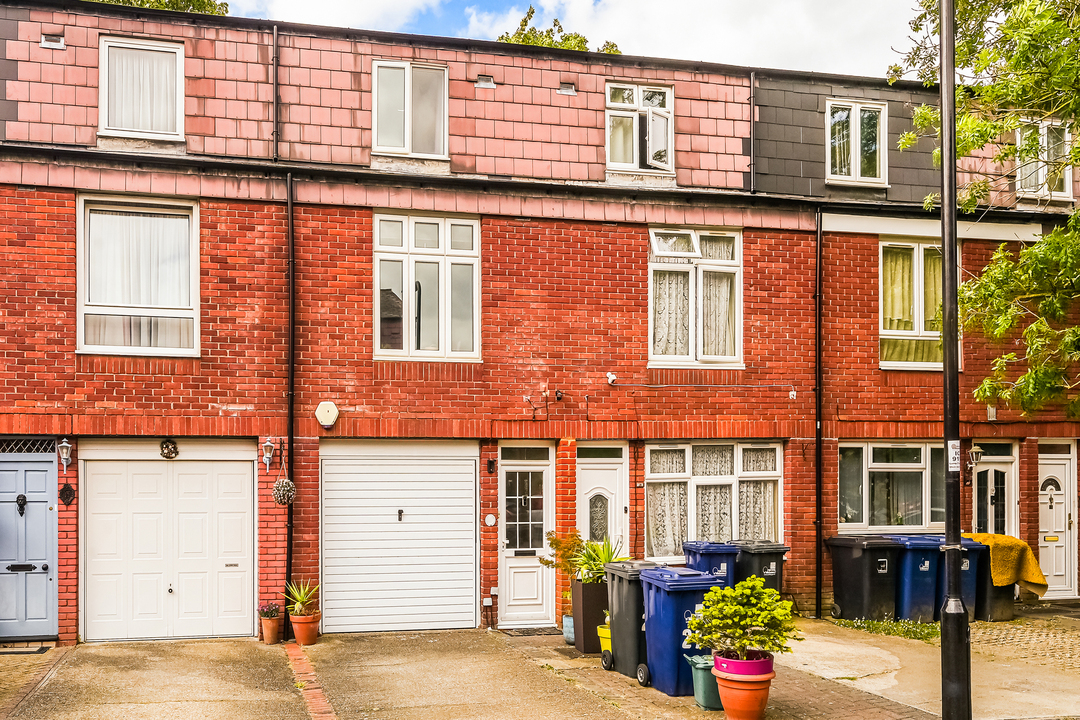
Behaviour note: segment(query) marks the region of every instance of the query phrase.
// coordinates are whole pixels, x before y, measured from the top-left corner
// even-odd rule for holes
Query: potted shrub
[[[263,639],[266,644],[277,644],[280,639],[280,631],[282,619],[280,615],[280,607],[275,603],[264,603],[258,607]]]
[[[547,567],[553,567],[560,571],[568,578],[572,577],[576,571],[573,563],[583,544],[579,532],[575,529],[561,536],[553,531],[549,531],[545,537],[554,557],[539,557],[540,563]],[[563,602],[562,607],[562,626],[564,638],[567,644],[575,644],[575,629],[573,613],[572,594],[569,589],[562,593]]]
[[[315,644],[318,636],[318,625],[321,618],[317,596],[319,587],[306,580],[296,582],[287,582],[283,595],[287,601],[287,607],[297,644],[302,646]]]
[[[608,609],[608,597],[605,564],[630,559],[619,554],[620,544],[612,544],[608,537],[602,542],[588,541],[583,543],[572,561],[575,572],[571,585],[576,633],[575,646],[582,653],[601,653],[600,639],[596,629],[605,623],[604,619]]]
[[[788,644],[795,636],[796,631],[792,617],[792,603],[781,600],[778,591],[764,587],[763,578],[752,576],[732,587],[722,588],[714,587],[706,594],[701,611],[688,618],[687,625],[690,632],[685,642],[712,649],[715,667],[713,671],[725,712],[730,720],[758,720],[764,717],[771,681],[775,674],[772,667],[773,653],[790,651]]]

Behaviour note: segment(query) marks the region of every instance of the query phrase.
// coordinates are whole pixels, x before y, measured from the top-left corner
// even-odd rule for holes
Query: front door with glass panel
[[[1017,497],[1016,476],[1014,470],[1014,453],[1012,443],[988,442],[976,442],[983,453],[983,457],[973,470],[974,481],[973,526],[975,532],[1017,536]]]
[[[501,446],[500,451],[500,501],[501,551],[499,597],[499,627],[504,628],[549,626],[554,624],[554,604],[555,582],[554,569],[542,566],[539,559],[550,554],[545,534],[554,527],[552,448],[541,446]]]
[[[576,501],[578,530],[582,538],[599,542],[609,538],[613,544],[621,547],[623,555],[628,554],[627,451],[626,447],[579,445],[577,449],[577,496]]]
[[[1039,562],[1048,583],[1047,597],[1072,597],[1076,595],[1076,562],[1075,557],[1076,543],[1074,534],[1075,490],[1072,468],[1072,459],[1050,459],[1044,456],[1039,460]]]

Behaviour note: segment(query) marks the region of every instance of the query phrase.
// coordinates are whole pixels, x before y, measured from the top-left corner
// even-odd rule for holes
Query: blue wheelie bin
[[[897,567],[895,604],[897,618],[919,622],[932,622],[935,616],[937,591],[940,545],[935,538],[921,535],[885,535],[900,546]]]
[[[684,653],[692,653],[692,647],[684,641],[688,631],[687,620],[703,603],[705,593],[711,588],[720,584],[720,580],[712,575],[685,568],[671,567],[641,569],[640,576],[644,593],[647,666],[648,673],[641,684],[650,684],[669,696],[685,696],[694,694],[692,667],[683,659]],[[639,673],[639,683],[643,680]]]
[[[687,568],[714,575],[719,580],[718,585],[722,587],[729,587],[735,585],[734,581],[736,562],[740,549],[737,545],[700,541],[684,541],[683,547]]]
[[[975,618],[978,584],[978,571],[982,552],[987,550],[986,546],[967,538],[962,538],[961,571],[961,596],[971,622]],[[934,620],[940,620],[940,612],[945,600],[946,587],[944,554],[942,554],[938,566],[937,594],[935,604]],[[939,545],[944,545],[945,537],[941,535],[934,535],[934,539]]]

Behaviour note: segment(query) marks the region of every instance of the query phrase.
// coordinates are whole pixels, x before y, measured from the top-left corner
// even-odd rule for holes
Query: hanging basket
[[[286,477],[281,477],[275,483],[273,489],[273,497],[276,504],[285,506],[291,504],[294,500],[296,493],[296,489],[294,483]]]

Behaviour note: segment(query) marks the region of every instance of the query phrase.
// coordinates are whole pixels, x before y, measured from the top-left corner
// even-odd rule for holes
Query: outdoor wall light
[[[267,473],[269,471],[273,456],[275,451],[275,447],[273,441],[268,437],[262,446],[263,456],[262,460],[266,466]]]
[[[66,474],[66,470],[71,461],[71,456],[72,446],[65,437],[58,445],[57,447],[62,465],[64,474]]]
[[[977,445],[973,445],[969,451],[969,458],[968,469],[972,471],[981,460],[984,454],[983,449]]]
[[[316,409],[315,414],[317,420],[324,429],[328,430],[332,429],[338,418],[339,414],[337,407],[332,401],[324,401],[319,403]]]

